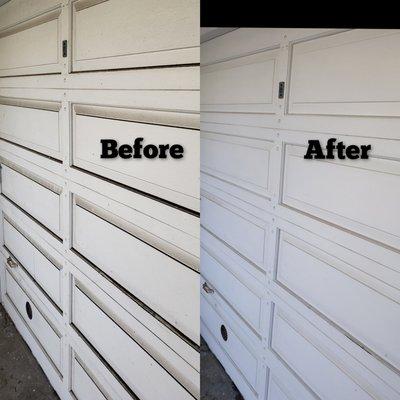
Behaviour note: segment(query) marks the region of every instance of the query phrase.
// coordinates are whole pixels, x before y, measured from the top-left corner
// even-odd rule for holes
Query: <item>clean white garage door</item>
[[[399,106],[400,32],[388,30],[331,30],[237,29],[202,43],[202,85],[201,89],[202,171],[202,333],[246,399],[291,400],[325,399],[334,400],[394,400],[400,398],[400,112]],[[319,139],[323,145],[330,136],[347,144],[372,144],[370,160],[304,160],[308,139]]]
[[[0,8],[0,155],[1,177],[0,213],[0,259],[1,301],[32,350],[62,400],[191,400],[199,398],[199,184],[199,2],[195,0],[71,0],[11,0]],[[132,144],[136,137],[143,137],[146,144],[180,143],[186,149],[183,160],[140,160],[102,159],[100,140],[113,138],[120,144]]]

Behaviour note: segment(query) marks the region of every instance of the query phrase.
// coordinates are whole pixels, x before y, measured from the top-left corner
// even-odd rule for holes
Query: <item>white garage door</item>
[[[388,30],[237,29],[202,43],[201,66],[202,194],[202,333],[246,399],[291,400],[325,399],[334,400],[398,400],[400,396],[400,105],[400,32]],[[308,140],[317,139],[324,145],[331,136],[346,144],[371,145],[370,160],[304,160]]]
[[[0,154],[1,176],[0,217],[0,274],[2,302],[61,398],[65,400],[176,400],[191,400],[199,398],[199,152],[199,2],[195,0],[72,0],[11,0],[0,8]],[[119,145],[132,143],[136,137],[144,137],[144,144],[181,144],[185,151],[184,159],[100,159],[101,139],[115,139]]]

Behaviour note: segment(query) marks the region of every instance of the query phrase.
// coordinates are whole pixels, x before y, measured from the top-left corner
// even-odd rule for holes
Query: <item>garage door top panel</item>
[[[171,0],[166,8],[164,1],[156,0],[136,3],[133,8],[130,0],[89,1],[79,0],[74,3],[73,16],[74,35],[73,40],[73,70],[80,71],[109,69],[134,68],[147,66],[189,64],[199,62],[199,34],[197,8],[197,0],[184,1],[180,0]]]
[[[28,75],[50,73],[57,73],[61,72],[60,57],[59,23],[60,9],[56,9],[6,29],[0,31],[0,76]]]
[[[282,39],[292,40],[316,35],[330,31],[326,29],[297,29],[239,28],[219,36],[207,41],[202,42],[201,47],[201,59],[202,65],[205,65],[239,56],[241,56],[280,46]],[[202,30],[202,40],[204,35]]]
[[[400,48],[400,30],[351,30],[294,44],[291,69],[289,109],[289,113],[294,114],[374,116],[385,116],[396,117],[400,116],[400,111],[398,94],[400,87],[397,77],[400,66],[400,60],[398,56]]]
[[[10,27],[16,24],[24,21],[35,16],[37,16],[48,10],[56,8],[61,5],[61,0],[39,0],[31,1],[27,2],[26,0],[11,0],[0,7],[0,30]]]

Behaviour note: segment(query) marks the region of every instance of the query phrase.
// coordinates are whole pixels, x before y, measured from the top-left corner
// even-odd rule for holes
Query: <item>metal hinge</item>
[[[285,83],[286,82],[282,81],[280,82],[279,83],[278,98],[281,99],[285,98],[284,97],[285,89]]]
[[[63,58],[66,58],[67,56],[67,40],[63,40],[62,43],[62,54]]]

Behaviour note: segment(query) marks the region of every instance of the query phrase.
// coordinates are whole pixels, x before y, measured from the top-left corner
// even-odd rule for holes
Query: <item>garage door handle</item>
[[[208,294],[210,294],[214,293],[214,289],[213,289],[209,286],[208,286],[207,282],[205,282],[202,287],[203,287],[203,290]]]
[[[10,268],[16,268],[18,265],[19,264],[10,257],[8,257],[7,260],[7,264],[8,264]]]

